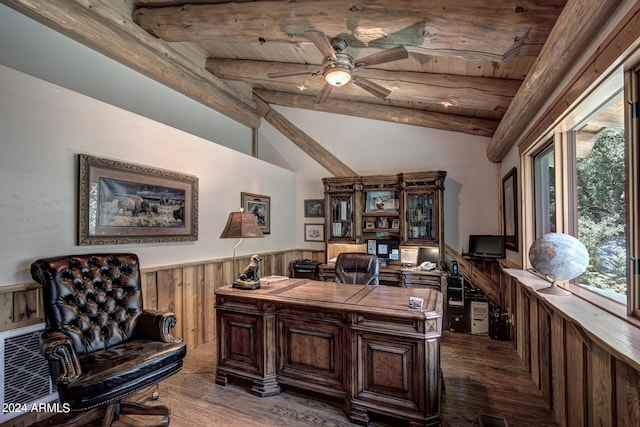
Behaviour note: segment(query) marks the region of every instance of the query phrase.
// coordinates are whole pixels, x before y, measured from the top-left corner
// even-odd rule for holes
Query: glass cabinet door
[[[436,240],[436,236],[434,220],[434,192],[417,192],[406,194],[406,228],[405,237],[408,242],[414,241],[427,240],[433,241]]]
[[[329,197],[330,215],[330,219],[329,236],[330,240],[341,239],[347,239],[351,240],[353,236],[353,194],[347,195],[332,195]]]

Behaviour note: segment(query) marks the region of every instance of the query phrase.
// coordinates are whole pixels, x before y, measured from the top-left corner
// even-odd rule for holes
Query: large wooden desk
[[[229,375],[246,378],[253,382],[251,393],[263,397],[280,394],[280,385],[288,385],[344,399],[344,411],[353,423],[368,425],[370,411],[408,420],[413,425],[430,426],[439,425],[440,385],[439,349],[442,326],[442,300],[440,292],[430,289],[414,289],[380,286],[347,285],[304,279],[290,279],[285,281],[263,285],[261,289],[250,291],[225,286],[216,290],[217,345],[218,359],[216,383],[226,386]],[[424,298],[423,309],[409,309],[408,304],[409,295]]]

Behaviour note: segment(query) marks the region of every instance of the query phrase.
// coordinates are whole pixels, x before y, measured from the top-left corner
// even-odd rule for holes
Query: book
[[[273,275],[262,277],[260,279],[261,284],[262,283],[271,283],[286,280],[290,278],[286,276]]]

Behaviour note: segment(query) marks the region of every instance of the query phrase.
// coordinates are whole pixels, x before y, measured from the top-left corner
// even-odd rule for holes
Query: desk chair
[[[71,413],[52,416],[37,425],[81,426],[102,419],[101,426],[110,426],[121,414],[154,415],[163,416],[162,425],[169,425],[170,408],[166,406],[149,406],[132,402],[122,402],[124,397],[144,389],[176,373],[181,369],[187,348],[180,338],[173,337],[170,332],[176,321],[175,314],[143,309],[139,266],[136,254],[89,254],[57,257],[38,260],[31,265],[32,278],[43,285],[44,312],[47,326],[41,337],[42,351],[49,364],[51,375],[56,382],[61,403],[71,409]]]
[[[343,252],[338,255],[335,267],[335,283],[357,284],[370,285],[379,285],[379,265],[377,256],[366,253],[352,252]]]

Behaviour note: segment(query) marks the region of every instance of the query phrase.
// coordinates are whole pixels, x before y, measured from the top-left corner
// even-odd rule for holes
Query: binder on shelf
[[[346,201],[341,201],[340,210],[340,219],[344,221],[345,220],[347,220],[347,212],[348,202]]]

